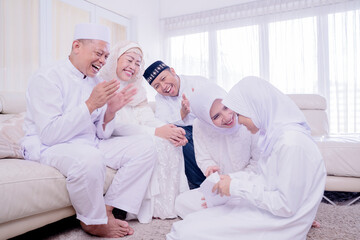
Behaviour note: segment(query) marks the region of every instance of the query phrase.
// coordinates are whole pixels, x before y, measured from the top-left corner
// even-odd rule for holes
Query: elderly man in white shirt
[[[75,28],[75,34],[71,52],[68,59],[50,67],[39,71],[30,79],[26,96],[27,100],[27,112],[24,124],[26,134],[22,143],[24,158],[42,163],[56,168],[65,176],[70,199],[83,229],[87,232],[98,236],[115,238],[133,234],[133,230],[127,222],[115,218],[112,212],[114,208],[136,214],[139,210],[147,188],[155,161],[156,155],[151,137],[139,136],[109,138],[114,130],[114,117],[116,112],[129,102],[136,91],[129,86],[118,92],[119,82],[115,80],[105,82],[96,76],[101,67],[105,64],[109,54],[110,31],[107,27],[95,24],[78,24]],[[106,166],[118,170],[105,196],[103,194]]]
[[[183,151],[185,163],[185,173],[187,177],[190,189],[198,188],[205,178],[205,177],[197,165],[195,160],[194,147],[192,137],[192,125],[195,118],[195,115],[191,112],[188,98],[190,99],[194,90],[198,88],[205,87],[209,80],[200,76],[178,76],[173,68],[171,68],[161,61],[156,61],[146,69],[143,76],[146,80],[158,93],[155,98],[156,100],[156,107],[155,116],[166,123],[171,123],[181,127],[186,131],[186,136],[188,143],[183,147]]]

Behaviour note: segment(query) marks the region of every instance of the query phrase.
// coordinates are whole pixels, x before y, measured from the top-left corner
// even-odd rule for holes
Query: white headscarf
[[[121,81],[120,86],[119,92],[120,91],[129,84],[132,83],[137,90],[137,94],[133,96],[133,100],[127,105],[132,106],[136,106],[140,103],[147,100],[146,90],[143,85],[143,81],[145,81],[143,77],[144,67],[143,53],[141,47],[137,43],[128,41],[123,41],[118,43],[111,49],[109,57],[107,60],[107,62],[101,70],[99,74],[101,78],[105,80],[105,81],[109,81],[115,78]],[[116,72],[117,66],[117,62],[120,56],[126,52],[134,52],[140,55],[142,59],[140,65],[140,69],[136,76],[135,76],[129,81],[124,81],[117,76]]]
[[[213,103],[216,99],[223,99],[227,95],[226,91],[216,84],[210,83],[201,88],[196,89],[193,94],[191,98],[189,99],[190,103],[191,111],[201,122],[203,124],[209,125],[213,128],[218,132],[222,134],[231,134],[237,131],[239,126],[236,123],[235,126],[231,128],[221,128],[216,126],[213,122],[210,115],[210,110]]]
[[[259,141],[258,143],[264,157],[269,156],[275,143],[280,135],[287,130],[293,130],[302,132],[310,136],[310,129],[303,114],[292,100],[269,83],[269,82],[257,77],[247,77],[239,81],[229,92],[228,94],[224,99],[222,103],[237,113],[246,117],[250,118],[259,130]]]

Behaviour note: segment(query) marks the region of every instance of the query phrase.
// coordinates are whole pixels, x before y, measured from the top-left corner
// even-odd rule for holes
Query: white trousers
[[[107,224],[107,218],[105,204],[124,210],[131,213],[137,214],[139,210],[151,177],[156,158],[155,148],[151,136],[139,136],[120,137],[116,137],[100,141],[98,147],[77,143],[68,143],[58,144],[50,147],[41,153],[41,163],[55,167],[66,177],[67,187],[72,204],[76,212],[78,219],[88,225],[101,224]],[[105,178],[106,166],[118,170],[105,196],[103,196],[103,189]]]
[[[205,201],[200,199],[204,197],[204,195],[200,192],[199,188],[195,189],[194,189],[186,191],[177,196],[177,197],[175,201],[175,211],[177,215],[183,219],[188,215],[194,212],[196,212],[205,209],[202,205]]]

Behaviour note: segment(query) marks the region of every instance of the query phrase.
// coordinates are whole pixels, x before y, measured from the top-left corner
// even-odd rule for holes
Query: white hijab
[[[222,128],[215,126],[210,116],[210,110],[213,103],[216,99],[222,99],[227,95],[226,91],[219,86],[213,83],[211,83],[206,85],[202,88],[197,88],[189,100],[190,102],[191,111],[200,121],[203,124],[210,126],[218,132],[222,134],[232,134],[238,130],[238,124],[231,128]]]
[[[269,156],[275,143],[281,134],[286,131],[291,130],[299,131],[310,136],[310,129],[303,114],[292,100],[269,83],[269,82],[257,77],[247,77],[239,81],[229,92],[228,94],[224,99],[222,103],[237,113],[246,117],[250,118],[259,130],[259,147],[264,157]]]
[[[107,60],[107,62],[101,70],[99,74],[101,78],[105,80],[105,81],[109,81],[113,79],[117,79],[121,82],[119,91],[120,91],[129,84],[132,83],[137,90],[137,94],[133,96],[133,100],[126,105],[133,106],[133,107],[147,100],[146,90],[142,84],[144,80],[143,76],[144,70],[144,66],[143,53],[141,47],[137,43],[128,41],[122,41],[118,43],[111,49],[109,57]],[[134,52],[140,55],[142,59],[140,65],[140,69],[137,75],[133,77],[130,81],[124,81],[117,76],[116,72],[117,66],[117,62],[120,56],[126,52]]]

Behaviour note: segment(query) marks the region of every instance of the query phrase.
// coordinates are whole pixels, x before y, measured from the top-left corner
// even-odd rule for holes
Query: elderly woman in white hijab
[[[264,239],[290,239],[305,240],[314,219],[323,195],[325,185],[326,173],[322,157],[310,134],[310,130],[302,113],[293,101],[266,81],[256,77],[247,77],[234,86],[223,100],[223,104],[238,113],[238,123],[244,125],[253,134],[259,132],[259,140],[258,145],[261,151],[259,162],[259,175],[243,171],[227,175],[221,175],[220,181],[214,186],[213,191],[221,195],[232,196],[234,201],[230,201],[223,205],[210,208],[190,214],[182,221],[174,223],[171,232],[167,235],[167,239],[249,239],[253,240]]]
[[[143,53],[140,46],[134,42],[124,41],[114,46],[110,53],[107,63],[101,70],[100,75],[104,80],[109,81],[113,79],[120,79],[120,90],[132,83],[137,89],[137,93],[128,104],[116,113],[115,122],[116,126],[113,135],[126,136],[124,135],[147,134],[153,135],[157,152],[158,159],[149,185],[147,195],[143,201],[139,214],[135,217],[128,214],[127,219],[136,218],[142,223],[149,223],[153,217],[162,219],[169,218],[174,218],[177,216],[174,209],[175,199],[178,194],[183,191],[188,190],[187,180],[184,171],[184,162],[181,146],[187,143],[183,129],[170,124],[166,124],[155,118],[152,110],[147,101],[146,95],[146,91],[143,85],[143,76],[144,66]]]
[[[243,126],[237,125],[237,116],[234,111],[230,110],[221,103],[222,99],[227,95],[226,91],[216,84],[208,84],[205,88],[195,89],[193,95],[190,100],[191,110],[196,116],[193,126],[193,136],[196,160],[199,167],[206,177],[215,172],[222,174],[227,174],[239,171],[250,171],[257,172],[257,163],[259,156],[259,150],[257,146],[258,135],[253,135]],[[184,219],[187,214],[203,209],[205,207],[203,195],[199,189],[195,189],[182,193],[177,197],[175,206],[177,214]]]

